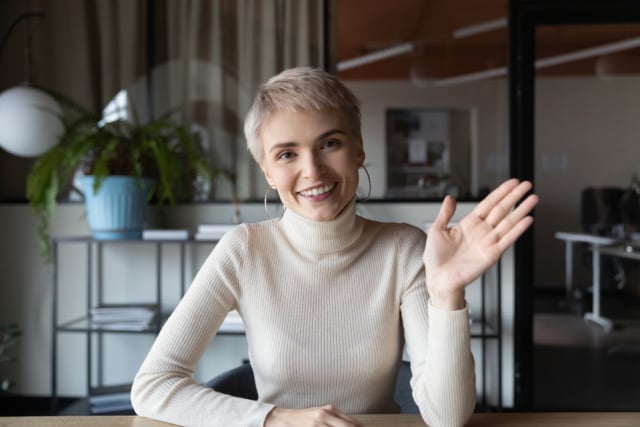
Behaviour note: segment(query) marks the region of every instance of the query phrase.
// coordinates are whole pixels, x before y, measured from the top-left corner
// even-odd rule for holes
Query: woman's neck
[[[335,219],[328,221],[316,221],[305,218],[298,214],[290,210],[286,210],[279,222],[283,231],[290,241],[300,249],[318,253],[332,253],[343,250],[353,244],[361,234],[363,226],[362,220],[356,215],[355,208],[355,200],[351,201]]]

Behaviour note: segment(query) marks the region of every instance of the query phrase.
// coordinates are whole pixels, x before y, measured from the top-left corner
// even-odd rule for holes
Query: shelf
[[[84,333],[88,332],[97,333],[150,333],[155,334],[159,332],[160,328],[157,324],[157,315],[147,327],[131,327],[119,325],[110,325],[103,323],[93,322],[89,316],[83,316],[83,317],[59,324],[57,327],[57,332],[69,332]],[[227,335],[243,336],[247,333],[243,330],[239,330],[237,327],[227,328],[223,323],[220,327],[216,335]],[[162,314],[162,325],[169,315],[169,313]]]
[[[430,174],[428,173],[437,174],[445,174],[447,171],[444,166],[435,166],[413,165],[408,164],[400,166],[389,167],[388,171],[391,173],[410,174],[414,173],[421,174]]]
[[[74,332],[117,333],[156,333],[160,330],[157,324],[157,315],[148,326],[144,327],[128,326],[118,325],[92,321],[88,315],[68,322],[63,323],[57,326],[57,330],[60,332]]]
[[[499,338],[499,333],[497,328],[487,322],[484,323],[484,331],[483,328],[483,323],[480,321],[473,320],[470,329],[470,334],[472,338]]]
[[[53,240],[60,242],[72,243],[74,242],[81,243],[112,244],[110,243],[125,244],[213,244],[217,243],[220,239],[198,239],[191,237],[187,239],[131,239],[109,240],[97,240],[90,236],[66,236],[62,237],[54,237]]]
[[[427,187],[425,188],[416,185],[412,186],[395,186],[387,188],[387,195],[395,197],[403,197],[413,199],[419,199],[424,200],[431,199],[441,201],[444,196],[441,190],[435,187]]]
[[[67,406],[62,410],[56,413],[56,415],[61,416],[71,416],[90,415],[97,414],[92,411],[88,398],[79,398],[74,402]],[[132,408],[128,410],[109,411],[101,413],[101,415],[136,415]]]
[[[89,410],[91,414],[110,414],[133,410],[130,396],[131,384],[118,384],[92,388],[90,391],[88,400],[89,404]]]

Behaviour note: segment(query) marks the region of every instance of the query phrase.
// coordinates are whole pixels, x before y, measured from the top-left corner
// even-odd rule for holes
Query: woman
[[[358,216],[354,205],[359,171],[365,162],[358,103],[353,94],[332,75],[317,69],[295,68],[275,76],[260,89],[244,123],[248,147],[271,187],[276,190],[286,209],[283,217],[259,223],[240,225],[224,236],[204,263],[185,296],[162,329],[134,381],[131,398],[138,414],[183,425],[258,426],[362,426],[351,414],[397,412],[393,397],[395,379],[405,345],[411,362],[413,395],[425,421],[429,426],[464,425],[476,402],[474,364],[470,349],[469,316],[464,287],[488,269],[532,222],[528,214],[538,201],[532,194],[512,210],[532,186],[512,179],[502,184],[452,229],[447,226],[455,211],[455,199],[446,197],[426,240],[423,231],[405,224],[375,222]],[[197,384],[191,377],[195,366],[230,309],[238,309],[245,321],[250,358],[260,399],[251,401],[225,395]]]

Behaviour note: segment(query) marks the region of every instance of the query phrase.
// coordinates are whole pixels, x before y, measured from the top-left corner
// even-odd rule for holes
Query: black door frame
[[[534,166],[534,90],[535,32],[537,26],[548,25],[567,25],[621,23],[640,23],[640,0],[509,0],[509,94],[510,168],[511,176],[532,181],[535,187]],[[533,410],[533,295],[533,254],[533,233],[530,229],[515,245],[514,270],[515,301],[514,338],[515,361],[514,368],[515,389],[514,398],[514,410]]]

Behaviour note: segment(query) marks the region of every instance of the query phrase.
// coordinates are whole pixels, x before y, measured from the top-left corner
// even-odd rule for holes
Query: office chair
[[[411,374],[410,363],[403,360],[397,375],[396,384],[394,395],[394,400],[399,404],[401,409],[400,413],[419,413],[418,407],[413,398],[410,384]]]
[[[615,227],[622,224],[621,200],[625,192],[625,189],[614,187],[604,187],[600,188],[588,187],[582,191],[581,200],[581,224],[584,231],[593,234],[605,236],[612,236]]]
[[[256,388],[254,376],[252,368],[249,363],[242,363],[244,364],[222,373],[205,383],[205,387],[212,388],[217,391],[237,397],[253,400],[257,400],[258,396]]]
[[[581,222],[583,230],[588,233],[608,237],[621,237],[624,228],[622,203],[626,190],[621,188],[613,187],[606,187],[600,188],[588,187],[583,190],[581,197]],[[602,267],[602,278],[603,288],[614,288],[619,290],[623,288],[626,280],[625,268],[620,258],[603,255],[601,263]],[[592,258],[589,246],[585,244],[582,251],[584,265],[591,268]]]
[[[205,383],[206,387],[212,388],[217,391],[237,397],[254,400],[258,399],[252,367],[249,363],[245,363],[240,366],[224,372]],[[396,386],[394,396],[394,400],[400,405],[401,413],[419,413],[418,408],[413,399],[409,381],[411,377],[410,365],[409,362],[403,361],[399,370],[396,382]]]

